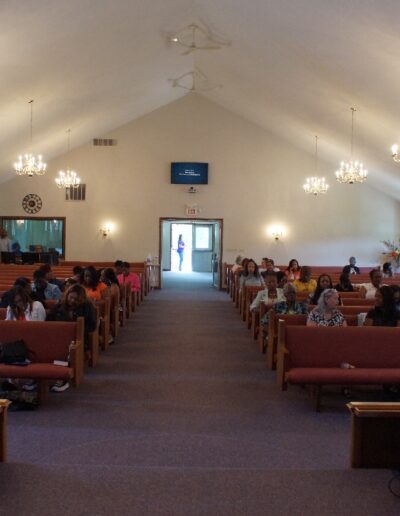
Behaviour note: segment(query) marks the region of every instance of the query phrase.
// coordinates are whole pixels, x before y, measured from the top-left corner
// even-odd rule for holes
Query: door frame
[[[162,284],[161,280],[162,272],[161,267],[162,269],[162,238],[163,222],[173,222],[182,221],[182,223],[193,223],[202,222],[211,224],[214,223],[219,223],[220,227],[220,234],[219,257],[219,272],[220,270],[218,287],[220,291],[222,288],[222,274],[223,252],[223,218],[205,218],[171,217],[160,217],[159,220],[159,264],[160,262],[158,283],[162,289]]]

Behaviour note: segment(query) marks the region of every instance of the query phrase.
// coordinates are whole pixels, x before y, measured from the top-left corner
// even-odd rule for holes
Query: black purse
[[[22,339],[10,342],[0,343],[0,363],[9,364],[20,363],[24,363],[26,360],[28,351],[25,343]]]

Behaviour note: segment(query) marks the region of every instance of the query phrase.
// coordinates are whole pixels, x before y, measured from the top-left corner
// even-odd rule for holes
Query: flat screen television
[[[176,162],[172,162],[171,165],[171,184],[182,184],[195,185],[208,184],[208,163],[198,163]]]

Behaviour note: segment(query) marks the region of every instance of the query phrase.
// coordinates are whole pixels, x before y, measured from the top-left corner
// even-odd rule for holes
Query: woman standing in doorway
[[[182,266],[184,254],[185,246],[185,244],[183,240],[182,234],[180,234],[178,240],[178,245],[177,250],[179,257],[179,271],[182,271]]]

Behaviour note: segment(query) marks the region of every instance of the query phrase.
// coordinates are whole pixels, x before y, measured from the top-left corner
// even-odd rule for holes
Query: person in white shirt
[[[0,253],[3,252],[11,252],[12,250],[12,245],[11,241],[8,237],[8,233],[4,229],[0,228]]]
[[[46,318],[46,312],[41,302],[32,300],[26,290],[21,287],[15,287],[12,292],[10,298],[10,303],[7,309],[6,316],[6,320],[38,321],[44,321]]]
[[[266,289],[258,292],[256,297],[250,306],[250,311],[256,311],[259,307],[262,302],[269,307],[276,303],[286,301],[286,298],[284,294],[282,289],[277,287],[277,276],[276,272],[269,271],[264,274],[264,280],[266,285]]]

